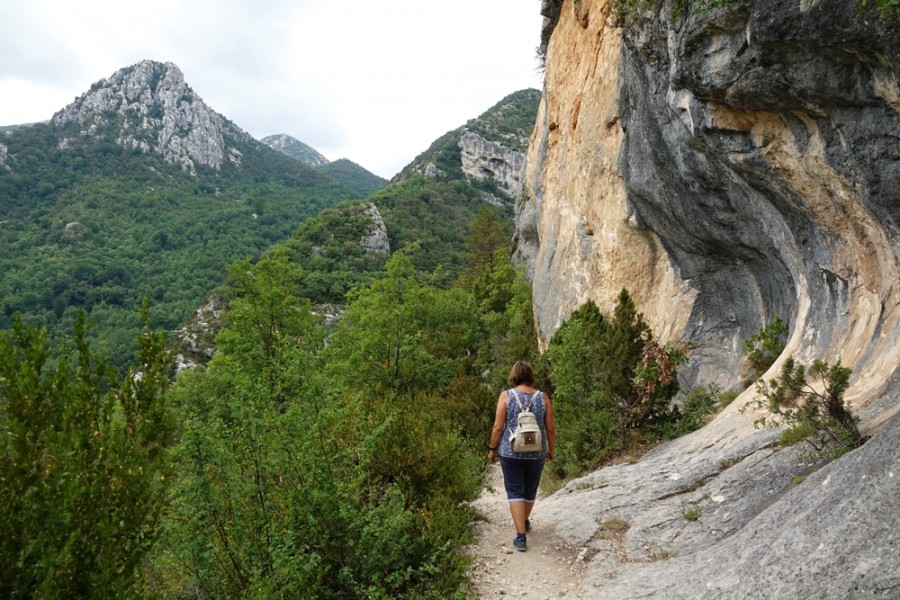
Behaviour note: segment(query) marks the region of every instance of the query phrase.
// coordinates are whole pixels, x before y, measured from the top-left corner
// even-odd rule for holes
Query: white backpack
[[[536,415],[531,410],[531,405],[539,392],[535,393],[528,405],[523,406],[515,390],[510,390],[519,407],[519,412],[515,429],[511,434],[509,440],[512,451],[516,453],[533,452],[538,452],[543,449],[541,429],[538,424]]]

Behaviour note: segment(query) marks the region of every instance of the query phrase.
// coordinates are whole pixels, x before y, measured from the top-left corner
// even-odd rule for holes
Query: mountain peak
[[[182,72],[175,64],[146,60],[119,70],[109,77],[93,84],[90,90],[53,116],[52,123],[58,126],[78,124],[81,136],[99,139],[111,139],[125,148],[160,154],[167,162],[181,166],[185,170],[193,172],[198,165],[218,169],[227,161],[240,163],[240,152],[227,146],[226,138],[250,139],[248,135],[208,107],[185,82]],[[65,148],[70,140],[63,138],[59,147]]]
[[[283,134],[277,134],[268,136],[260,140],[264,144],[305,164],[315,167],[324,166],[329,164],[329,160],[313,148],[306,144],[289,135]]]

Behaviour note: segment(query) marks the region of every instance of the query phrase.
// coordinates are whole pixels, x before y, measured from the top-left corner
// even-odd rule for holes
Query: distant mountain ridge
[[[429,275],[436,273],[447,279],[457,276],[468,264],[467,238],[471,219],[489,203],[500,218],[511,221],[513,193],[505,185],[521,181],[522,156],[536,115],[540,94],[537,90],[523,90],[509,95],[483,114],[441,137],[407,166],[388,184],[345,158],[317,168],[325,173],[343,170],[376,178],[378,187],[363,203],[342,203],[323,211],[303,223],[288,240],[275,246],[285,249],[303,275],[300,285],[301,293],[332,319],[340,312],[347,292],[359,285],[364,285],[379,277],[389,254],[410,244],[417,245],[412,257],[418,270]],[[213,340],[222,320],[215,314],[221,307],[220,298],[212,297],[180,331],[180,369],[207,362],[214,352]]]
[[[330,161],[312,147],[287,134],[277,134],[262,138],[261,142],[273,149],[302,163],[328,174],[349,187],[362,198],[369,195],[387,185],[387,181],[346,158]]]
[[[313,167],[319,167],[329,164],[329,160],[316,150],[310,146],[291,136],[286,134],[276,134],[262,138],[260,141],[264,144],[303,163]]]

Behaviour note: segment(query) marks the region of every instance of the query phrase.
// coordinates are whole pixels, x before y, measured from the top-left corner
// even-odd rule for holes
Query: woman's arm
[[[545,428],[548,444],[547,460],[553,460],[555,453],[555,427],[552,407],[549,396],[543,393],[546,411],[545,418]]]
[[[499,394],[495,415],[495,420],[492,428],[489,445],[488,460],[494,462],[495,455],[500,442],[501,436],[505,427],[506,420],[507,398],[507,391],[505,390]]]

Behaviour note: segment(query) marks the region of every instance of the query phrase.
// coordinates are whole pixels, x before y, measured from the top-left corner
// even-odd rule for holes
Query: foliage
[[[687,503],[682,500],[681,509],[682,516],[686,522],[693,522],[699,520],[702,514],[702,507],[696,503]]]
[[[347,159],[338,159],[315,169],[338,181],[353,193],[354,197],[363,198],[367,197],[384,187],[388,182],[384,179],[371,173],[361,166]]]
[[[712,383],[705,386],[698,386],[686,392],[679,405],[673,406],[671,416],[654,429],[664,438],[674,438],[691,432],[701,428],[720,410],[726,406],[734,399],[735,395],[734,391],[723,391],[719,385]]]
[[[79,307],[93,324],[91,342],[121,370],[135,359],[141,324],[133,309],[144,295],[150,299],[155,323],[174,331],[199,304],[207,293],[222,282],[227,265],[242,257],[254,258],[273,243],[285,239],[300,222],[320,210],[353,195],[334,180],[279,153],[241,140],[233,143],[243,154],[240,168],[228,162],[220,171],[198,168],[196,175],[185,173],[155,155],[129,151],[111,142],[87,139],[68,129],[43,124],[25,127],[3,138],[9,149],[8,169],[0,169],[0,213],[4,214],[0,240],[5,250],[0,259],[0,328],[9,328],[18,312],[26,324],[46,325],[54,347],[71,328]],[[70,140],[67,149],[58,148],[61,136]]]
[[[534,127],[535,119],[541,99],[541,94],[538,90],[528,89],[515,92],[503,99],[481,116],[469,122],[466,126],[468,130],[479,134],[487,139],[496,140],[509,147],[524,153],[527,149],[528,140]]]
[[[573,313],[553,337],[545,355],[546,367],[553,389],[558,428],[567,432],[557,444],[557,457],[550,470],[562,479],[582,472],[648,434],[652,426],[665,419],[674,418],[669,406],[671,399],[677,391],[677,366],[683,362],[688,347],[660,346],[652,338],[651,332],[625,289],[619,294],[612,319],[607,320],[591,300]]]
[[[861,6],[864,7],[873,6],[879,13],[882,19],[889,21],[895,21],[900,18],[900,0],[870,0],[859,0]]]
[[[640,364],[635,370],[633,384],[636,390],[635,400],[627,409],[630,416],[630,425],[634,427],[660,420],[666,416],[670,409],[669,401],[678,391],[677,369],[686,362],[691,346],[688,344],[660,346],[655,340],[648,339],[644,346]]]
[[[660,0],[616,0],[618,22],[622,25],[631,26],[641,24],[646,18],[647,14],[660,8],[664,3]],[[689,14],[698,14],[708,12],[714,9],[731,4],[732,0],[674,0],[672,10],[672,18],[677,19],[681,16]]]
[[[253,267],[236,266],[232,277],[244,277],[227,325],[217,354],[206,369],[183,375],[174,391],[183,406],[184,437],[179,450],[180,475],[162,544],[154,560],[153,579],[164,594],[220,597],[383,598],[464,596],[465,559],[455,549],[467,541],[470,514],[464,503],[479,493],[481,456],[470,428],[486,430],[484,414],[491,414],[484,387],[465,377],[449,380],[455,369],[439,369],[435,379],[427,362],[466,353],[456,332],[448,327],[462,315],[451,307],[460,291],[433,289],[414,280],[409,257],[401,252],[388,263],[388,277],[357,293],[324,354],[321,328],[304,303],[294,297],[298,273],[284,255],[271,255]],[[341,333],[395,339],[398,332],[423,339],[421,362],[410,366],[401,358],[403,377],[366,380],[361,363],[340,340]],[[397,301],[401,308],[385,321],[378,320],[388,301]],[[322,359],[343,365],[332,373]],[[378,346],[375,341],[361,339],[363,348]],[[401,329],[380,326],[401,323]]]
[[[0,464],[0,595],[6,598],[118,597],[132,595],[139,579],[141,562],[154,543],[170,473],[167,451],[176,428],[166,392],[170,360],[164,351],[164,336],[147,328],[140,339],[141,365],[122,379],[88,346],[84,313],[79,313],[73,323],[73,355],[62,355],[52,367],[46,329],[35,329],[17,320],[11,332],[0,334],[0,426],[2,457]]]
[[[788,331],[786,324],[776,315],[773,321],[745,340],[743,344],[743,350],[750,366],[756,373],[761,374],[768,370],[784,350]]]
[[[474,345],[478,330],[478,313],[469,296],[459,289],[442,290],[423,284],[417,280],[413,264],[412,249],[394,254],[386,265],[387,273],[385,278],[351,296],[351,303],[338,324],[329,344],[329,368],[336,379],[351,387],[370,386],[377,391],[391,390],[396,392],[431,388],[447,382],[466,365],[466,350]]]
[[[371,232],[372,220],[363,203],[342,203],[332,208],[326,209],[304,222],[282,246],[286,253],[302,272],[299,293],[316,304],[333,303],[343,304],[347,293],[356,287],[370,283],[382,274],[386,257],[366,250],[359,241]]]
[[[432,273],[441,268],[446,274],[443,283],[449,284],[466,264],[468,251],[465,240],[467,231],[465,226],[483,204],[477,189],[466,183],[460,171],[458,178],[448,181],[440,181],[417,175],[383,189],[371,197],[381,213],[388,231],[389,242],[392,249],[401,249],[409,244],[418,243],[421,250],[414,257],[414,266],[422,273]],[[459,151],[456,147],[456,160],[459,161]]]
[[[461,283],[472,291],[484,309],[495,311],[502,310],[509,301],[511,269],[508,259],[508,248],[511,235],[511,224],[499,210],[490,206],[482,206],[469,223],[469,230],[465,238],[466,243],[469,250],[468,265],[461,275]]]
[[[762,397],[746,405],[767,409],[772,415],[756,420],[757,426],[775,426],[783,424],[787,427],[782,439],[786,445],[804,439],[819,453],[829,450],[832,456],[837,456],[862,444],[864,440],[857,426],[858,418],[852,414],[844,402],[843,395],[849,384],[850,369],[842,366],[840,361],[832,365],[818,359],[808,367],[794,362],[793,356],[785,361],[779,376],[768,381],[761,379],[757,382],[757,391]],[[815,387],[811,382],[819,381],[822,387]]]
[[[619,24],[634,25],[643,21],[643,15],[649,11],[657,10],[663,4],[661,0],[616,0]],[[704,13],[731,4],[734,0],[675,0],[673,4],[672,17],[676,19],[683,15]],[[858,0],[860,7],[865,8],[872,6],[877,10],[882,19],[890,22],[900,18],[900,0]]]

